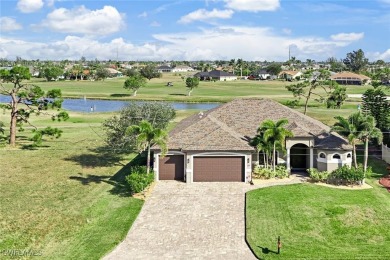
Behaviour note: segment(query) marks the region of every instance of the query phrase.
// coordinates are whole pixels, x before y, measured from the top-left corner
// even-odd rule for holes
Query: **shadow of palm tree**
[[[89,185],[92,183],[98,184],[103,183],[110,184],[112,187],[109,193],[123,197],[128,197],[132,195],[130,191],[129,187],[126,181],[126,177],[129,173],[132,166],[138,165],[142,165],[146,163],[146,156],[143,154],[139,154],[127,164],[122,167],[119,171],[112,176],[110,175],[95,175],[89,174],[85,176],[79,173],[80,176],[70,176],[69,179],[79,181],[83,185]]]

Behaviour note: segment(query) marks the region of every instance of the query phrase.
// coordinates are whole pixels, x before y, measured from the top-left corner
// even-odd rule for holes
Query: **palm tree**
[[[258,163],[260,161],[259,154],[261,152],[263,152],[263,156],[264,164],[265,167],[268,168],[268,158],[269,158],[272,151],[272,148],[273,144],[268,141],[267,142],[264,138],[264,136],[262,133],[258,133],[254,138],[250,140],[250,145],[254,147],[256,150],[257,155],[257,159]]]
[[[273,169],[275,172],[276,153],[276,149],[277,145],[280,145],[280,148],[284,149],[285,145],[285,139],[288,137],[293,137],[293,133],[289,130],[283,127],[288,124],[288,120],[286,119],[282,119],[276,122],[276,123],[273,121],[269,119],[264,121],[263,121],[259,128],[258,127],[258,132],[262,133],[264,137],[264,140],[268,142],[268,141],[272,143],[273,147],[273,152],[272,161]]]
[[[150,149],[152,145],[157,144],[161,149],[163,156],[167,150],[167,132],[162,129],[153,127],[152,124],[145,120],[143,120],[137,125],[132,125],[127,128],[126,134],[131,135],[136,135],[136,139],[137,147],[140,151],[145,151],[147,148],[147,174],[150,170]]]
[[[337,132],[346,137],[347,137],[349,143],[352,145],[353,149],[353,155],[354,167],[357,168],[356,149],[356,144],[358,140],[358,135],[357,126],[360,121],[361,114],[359,112],[351,115],[347,119],[340,116],[336,116],[334,119],[339,120],[333,125],[332,130]]]
[[[372,139],[376,139],[378,143],[378,144],[382,142],[383,136],[382,132],[376,126],[376,122],[374,117],[370,115],[365,115],[361,117],[362,119],[363,120],[359,121],[358,132],[358,138],[365,144],[364,155],[364,171],[365,173],[367,169],[368,155],[368,142]]]

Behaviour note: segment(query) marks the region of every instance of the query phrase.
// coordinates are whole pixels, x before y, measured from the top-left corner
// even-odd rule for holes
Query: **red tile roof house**
[[[351,165],[352,159],[352,148],[345,139],[336,133],[330,131],[329,127],[318,121],[269,99],[260,99],[252,98],[248,99],[237,99],[205,112],[201,112],[181,121],[169,134],[168,153],[163,158],[158,147],[154,147],[154,169],[156,180],[182,180],[188,183],[195,182],[250,182],[251,173],[257,157],[255,149],[247,142],[257,134],[257,130],[262,121],[270,119],[275,121],[284,118],[288,119],[288,129],[294,133],[294,137],[286,139],[286,153],[278,152],[278,163],[285,163],[289,170],[305,170],[309,168],[317,168],[321,171],[331,171],[343,165]]]

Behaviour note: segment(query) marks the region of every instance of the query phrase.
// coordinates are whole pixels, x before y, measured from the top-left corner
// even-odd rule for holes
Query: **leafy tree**
[[[139,74],[130,77],[124,82],[124,86],[122,86],[126,89],[132,90],[133,92],[133,96],[136,96],[138,89],[145,86],[147,82],[146,83],[146,79],[141,75]]]
[[[276,149],[278,145],[283,149],[284,149],[285,145],[285,139],[288,137],[293,137],[293,133],[289,130],[285,128],[284,127],[288,124],[288,120],[286,119],[282,119],[275,122],[269,119],[264,121],[263,121],[258,129],[258,133],[262,133],[264,138],[264,141],[272,143],[273,147],[273,152],[272,161],[273,169],[275,172],[276,153]]]
[[[328,72],[324,71],[319,75],[312,79],[306,81],[291,85],[286,86],[287,90],[291,92],[294,97],[298,97],[299,99],[304,98],[305,100],[304,110],[304,114],[307,114],[308,102],[313,96],[317,97],[316,101],[322,102],[327,99],[325,98],[330,95],[334,86],[332,82],[326,80]],[[324,90],[322,92],[316,90],[318,89]]]
[[[55,66],[51,66],[44,68],[43,72],[43,76],[45,77],[47,81],[56,80],[57,80],[58,77],[63,75],[64,74],[64,70],[62,68]]]
[[[336,59],[337,58],[331,57],[329,58],[328,58],[326,62],[329,63],[330,67],[330,70],[336,72],[340,72],[344,70],[345,66],[343,62]]]
[[[131,77],[129,76],[134,76],[140,73],[134,68],[130,68],[132,69],[127,69],[124,73],[126,76]]]
[[[330,84],[334,84],[334,88],[333,93],[332,91],[327,99],[327,108],[336,108],[340,109],[342,104],[343,104],[347,97],[346,91],[346,87],[337,85],[337,82],[331,81]]]
[[[103,125],[106,135],[106,144],[112,148],[114,152],[123,153],[131,152],[136,148],[134,136],[126,135],[126,129],[132,125],[138,125],[143,120],[149,121],[154,128],[165,129],[173,118],[175,118],[176,114],[175,110],[170,103],[160,102],[135,102],[131,102],[119,112],[120,114],[104,121]]]
[[[281,65],[277,63],[270,63],[272,64],[268,65],[266,69],[267,71],[268,72],[273,75],[278,75],[282,70]]]
[[[343,61],[343,62],[347,68],[351,71],[355,72],[359,72],[363,70],[367,65],[368,63],[368,59],[366,58],[364,53],[363,50],[359,49],[359,50],[348,53],[347,54],[346,58]]]
[[[356,147],[359,137],[358,128],[361,121],[361,115],[360,111],[349,116],[347,119],[340,116],[336,116],[335,119],[338,121],[333,125],[332,130],[337,132],[346,137],[347,137],[349,143],[352,145],[353,149],[353,155],[354,167],[357,168]]]
[[[3,122],[1,120],[0,123],[0,134],[4,134],[5,130],[4,131],[4,126],[5,126]]]
[[[192,91],[193,91],[194,88],[198,87],[199,83],[199,78],[195,77],[188,77],[186,80],[186,86],[189,90],[188,92],[188,96],[190,96]]]
[[[384,131],[390,128],[390,103],[387,99],[386,95],[380,87],[375,89],[370,89],[366,90],[362,97],[362,110],[366,113],[373,116],[375,118],[378,128]]]
[[[167,132],[159,128],[153,127],[151,123],[143,119],[139,124],[128,127],[125,133],[132,136],[135,135],[136,137],[136,142],[137,148],[141,151],[147,150],[147,175],[150,171],[150,149],[152,145],[157,144],[160,148],[163,154],[165,154],[167,150]]]
[[[140,73],[143,77],[149,79],[147,80],[151,80],[153,78],[161,78],[162,76],[162,74],[155,69],[157,68],[153,65],[148,65],[146,66],[140,70]]]
[[[95,73],[95,78],[98,80],[103,80],[104,82],[104,79],[108,78],[110,75],[109,71],[105,68],[98,68]]]
[[[3,108],[10,110],[10,135],[9,144],[14,147],[16,143],[16,132],[18,125],[20,130],[23,130],[23,123],[31,124],[29,120],[31,114],[39,115],[51,108],[60,110],[62,104],[61,93],[59,89],[55,90],[51,90],[45,93],[40,87],[28,84],[23,84],[22,81],[30,79],[31,75],[27,67],[18,66],[11,69],[10,71],[6,70],[0,70],[0,77],[1,81],[0,88],[0,94],[9,96],[11,100],[9,104],[2,105]],[[35,131],[35,135],[40,135],[40,138],[34,136],[33,140],[41,140],[43,135],[47,135],[58,136],[59,130],[51,131],[47,129],[43,131]],[[52,119],[60,121],[68,119],[68,114],[64,111],[59,111],[59,113],[51,115]],[[12,83],[5,85],[2,83]],[[20,108],[19,105],[23,105]]]

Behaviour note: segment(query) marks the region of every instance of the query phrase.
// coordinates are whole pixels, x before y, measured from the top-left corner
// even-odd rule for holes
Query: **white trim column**
[[[159,164],[160,154],[155,153],[154,156],[154,163],[153,168],[155,176],[155,181],[159,181]]]
[[[310,168],[313,168],[313,147],[309,147],[310,151]]]
[[[193,156],[188,154],[185,157],[185,177],[186,183],[193,183]]]
[[[289,173],[290,171],[291,173],[290,164],[290,147],[286,148],[287,152],[286,159],[286,167]]]

